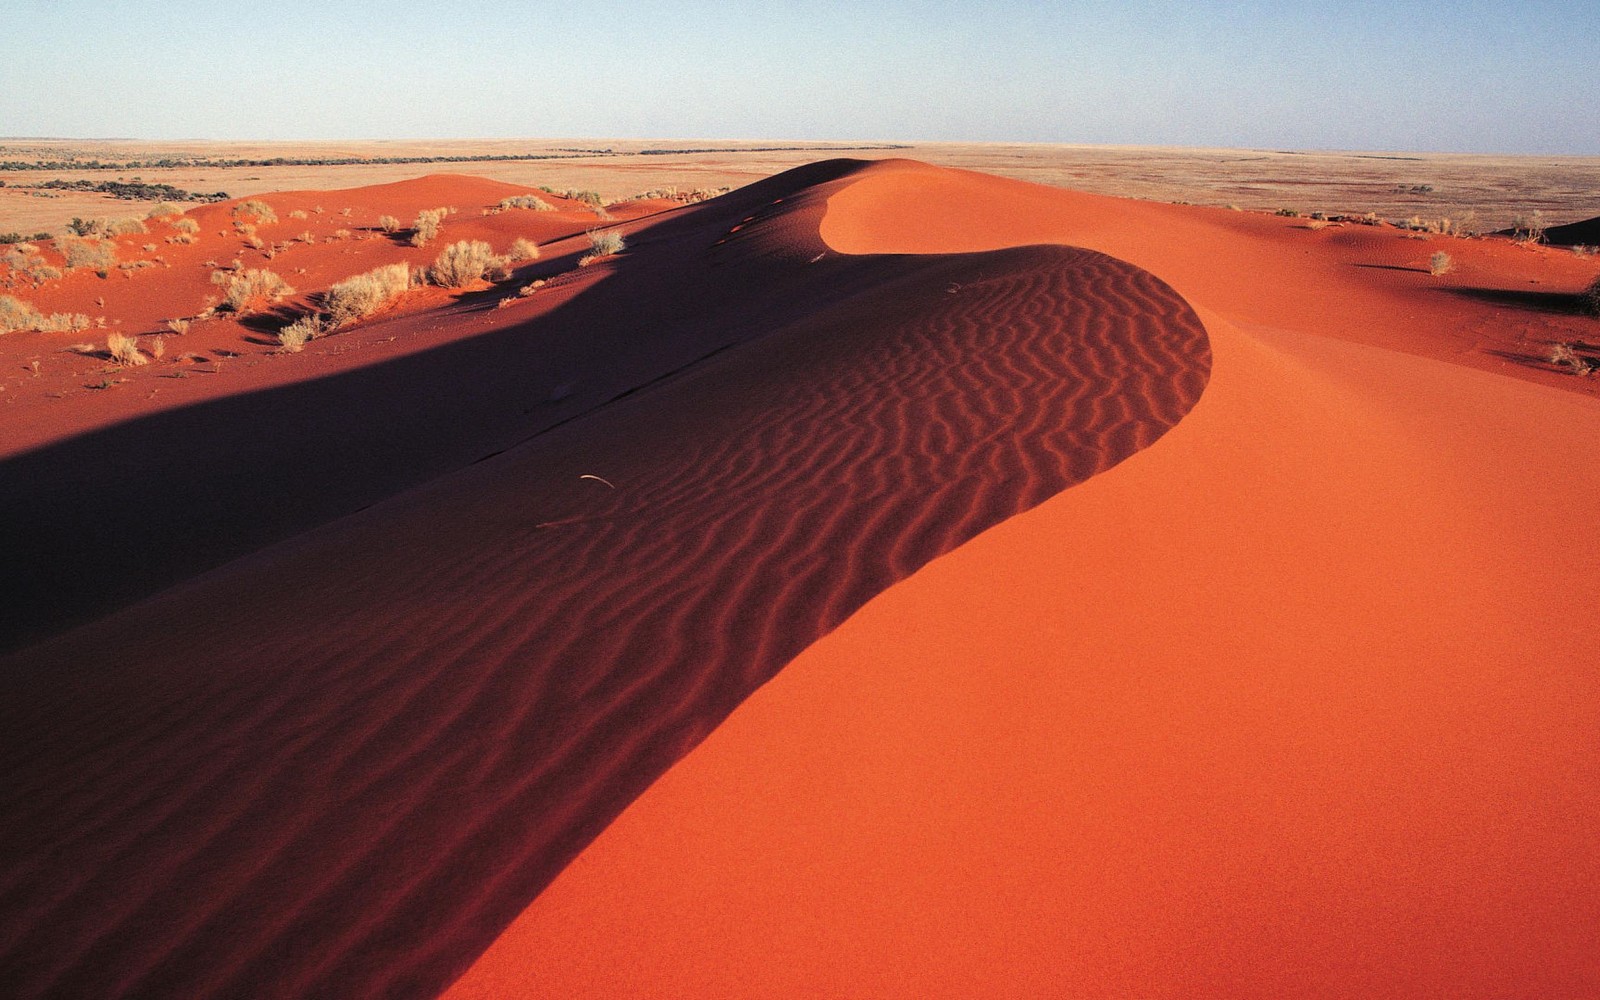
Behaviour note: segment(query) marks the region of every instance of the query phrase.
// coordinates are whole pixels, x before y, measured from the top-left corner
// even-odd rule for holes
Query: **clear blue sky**
[[[1395,0],[1391,2],[1216,2],[1061,0],[710,3],[702,0],[554,3],[285,0],[235,4],[186,0],[0,0],[6,83],[0,90],[0,135],[226,139],[558,137],[1030,141],[1284,148],[1600,154],[1600,0]]]

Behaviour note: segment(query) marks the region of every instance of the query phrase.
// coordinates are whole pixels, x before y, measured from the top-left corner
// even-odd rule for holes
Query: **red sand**
[[[41,523],[20,564],[30,572],[86,531],[104,548],[42,584],[67,610],[42,635],[300,531],[294,538],[0,661],[0,982],[12,996],[434,996],[462,971],[452,996],[1131,995],[1582,995],[1600,988],[1600,862],[1587,847],[1600,804],[1592,554],[1600,413],[1587,383],[1508,358],[1592,328],[1557,306],[1593,263],[1490,241],[1447,243],[1461,268],[1446,280],[1415,271],[1435,247],[1391,233],[1085,196],[904,163],[797,170],[705,205],[629,224],[631,250],[504,311],[486,291],[363,328],[255,368],[257,383],[138,419],[58,419],[38,450],[11,450],[4,524]],[[160,499],[149,468],[180,489],[173,523],[113,517],[133,498]],[[567,273],[582,237],[529,270]]]
[[[1592,400],[1340,340],[1408,346],[1417,353],[1451,356],[1461,314],[1486,324],[1481,303],[1416,291],[1419,280],[1284,254],[1277,243],[1235,238],[1275,222],[1107,201],[942,172],[877,173],[832,199],[823,236],[848,252],[939,252],[1054,238],[1113,252],[1163,275],[1201,309],[1217,355],[1211,383],[1194,412],[1151,449],[989,532],[886,592],[791,664],[633,805],[548,888],[447,996],[925,996],[1552,997],[1600,992],[1600,691],[1594,627],[1597,469],[1586,457],[1600,438],[1600,409]]]

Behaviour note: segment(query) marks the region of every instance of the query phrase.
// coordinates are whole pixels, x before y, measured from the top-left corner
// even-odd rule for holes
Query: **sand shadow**
[[[1584,315],[1585,307],[1581,293],[1466,287],[1453,287],[1440,290],[1450,294],[1491,304],[1529,311],[1566,315]]]

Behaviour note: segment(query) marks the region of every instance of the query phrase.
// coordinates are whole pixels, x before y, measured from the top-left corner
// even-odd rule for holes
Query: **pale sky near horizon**
[[[177,0],[0,0],[8,83],[0,89],[0,136],[171,139],[294,139],[539,137],[989,141],[1600,155],[1600,0],[1300,2],[1137,0],[990,0],[984,4],[924,0],[716,3],[699,0],[611,0],[559,6],[461,0],[448,4],[338,0],[267,0],[249,5]]]

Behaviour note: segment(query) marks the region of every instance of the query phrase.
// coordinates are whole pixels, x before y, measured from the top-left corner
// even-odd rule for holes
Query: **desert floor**
[[[14,997],[1583,996],[1600,991],[1600,674],[1596,674],[1600,389],[1600,323],[1580,302],[1600,259],[1568,248],[1277,214],[1299,157],[1188,152],[1183,196],[1155,153],[1095,150],[1080,168],[1149,201],[1060,187],[1072,150],[977,171],[933,164],[1000,149],[915,148],[452,165],[249,170],[268,215],[235,199],[152,219],[109,240],[112,263],[70,269],[53,243],[0,258],[0,290],[78,329],[0,333],[0,545],[8,555],[0,668],[0,993]],[[1438,214],[1359,195],[1410,184],[1507,186],[1479,217],[1528,204],[1565,223],[1595,214],[1565,194],[1594,164],[1548,160],[1541,186],[1427,157],[1352,162],[1293,208],[1387,215]],[[329,308],[334,284],[395,262],[421,273],[462,239],[505,253],[520,238],[539,254],[457,287],[421,282],[292,352],[280,329]],[[595,206],[537,186],[619,194],[731,185],[733,192],[694,204],[658,197]],[[270,269],[293,289],[225,308],[218,282]],[[411,220],[447,205],[441,235],[417,248]],[[621,252],[596,256],[590,231],[622,234]],[[112,357],[111,335],[132,338],[143,362]],[[500,207],[534,194],[551,210]]]
[[[685,190],[740,185],[832,155],[871,158],[900,157],[1095,193],[1149,200],[1272,211],[1378,214],[1389,220],[1450,218],[1487,231],[1509,227],[1517,219],[1541,211],[1552,226],[1595,216],[1594,193],[1600,189],[1600,158],[1370,152],[1331,152],[977,143],[729,142],[698,139],[628,140],[611,139],[249,143],[0,139],[0,162],[197,160],[362,159],[408,157],[545,156],[557,159],[432,164],[379,164],[0,171],[0,232],[57,231],[71,217],[122,214],[128,207],[101,194],[36,190],[36,185],[49,180],[142,180],[199,192],[225,192],[235,197],[285,190],[348,188],[404,180],[435,170],[459,170],[519,185],[596,190],[609,201],[672,185]],[[715,149],[711,152],[664,153],[660,151]]]

